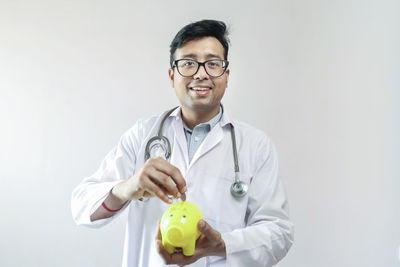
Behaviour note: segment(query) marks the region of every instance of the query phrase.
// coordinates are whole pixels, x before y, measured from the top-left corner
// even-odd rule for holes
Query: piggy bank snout
[[[166,233],[166,237],[170,243],[176,244],[180,244],[182,241],[184,236],[183,231],[181,228],[182,227],[175,226],[171,226],[167,229]]]

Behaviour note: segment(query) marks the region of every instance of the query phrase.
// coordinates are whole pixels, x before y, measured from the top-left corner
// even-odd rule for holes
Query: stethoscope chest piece
[[[231,185],[230,190],[232,195],[237,198],[241,198],[245,196],[247,193],[248,189],[248,185],[243,181],[236,181]]]

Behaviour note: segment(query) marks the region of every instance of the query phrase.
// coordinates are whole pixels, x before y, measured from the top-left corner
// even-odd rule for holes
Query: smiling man
[[[139,121],[122,136],[117,146],[107,155],[97,172],[83,180],[72,192],[72,213],[77,224],[99,227],[109,222],[124,210],[129,210],[123,261],[123,266],[163,266],[167,264],[198,266],[273,266],[286,255],[293,242],[293,225],[289,219],[287,201],[283,186],[278,176],[278,161],[275,149],[269,138],[259,130],[232,118],[221,102],[228,84],[229,72],[228,51],[229,47],[226,26],[223,22],[212,20],[203,20],[188,25],[181,29],[172,41],[170,48],[170,68],[168,72],[171,84],[180,102],[180,106],[148,119]],[[164,210],[172,203],[171,196],[192,201],[198,205],[203,212],[204,220],[200,220],[198,227],[201,233],[192,256],[184,256],[179,249],[170,255],[162,246],[158,222]]]
[[[177,96],[182,106],[182,110],[184,121],[190,124],[189,127],[193,127],[200,122],[205,122],[217,115],[220,109],[220,104],[228,83],[229,69],[227,69],[228,63],[224,55],[224,48],[220,42],[214,37],[203,37],[203,38],[188,41],[174,52],[174,58],[179,59],[173,61],[168,73],[171,80],[171,84],[174,88]]]

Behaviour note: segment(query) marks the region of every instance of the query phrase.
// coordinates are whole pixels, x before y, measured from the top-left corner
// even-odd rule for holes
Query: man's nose
[[[203,65],[201,66],[200,66],[197,72],[193,77],[195,79],[203,80],[207,80],[209,79],[209,75],[207,73],[205,69],[205,66]]]

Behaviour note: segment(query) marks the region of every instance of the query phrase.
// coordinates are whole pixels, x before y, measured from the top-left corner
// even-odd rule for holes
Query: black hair
[[[172,41],[170,45],[170,64],[172,68],[174,61],[174,55],[175,51],[189,41],[195,40],[204,37],[215,37],[222,45],[224,49],[224,59],[227,60],[229,46],[228,31],[225,23],[221,21],[213,20],[202,20],[187,25],[180,30],[176,35]]]

